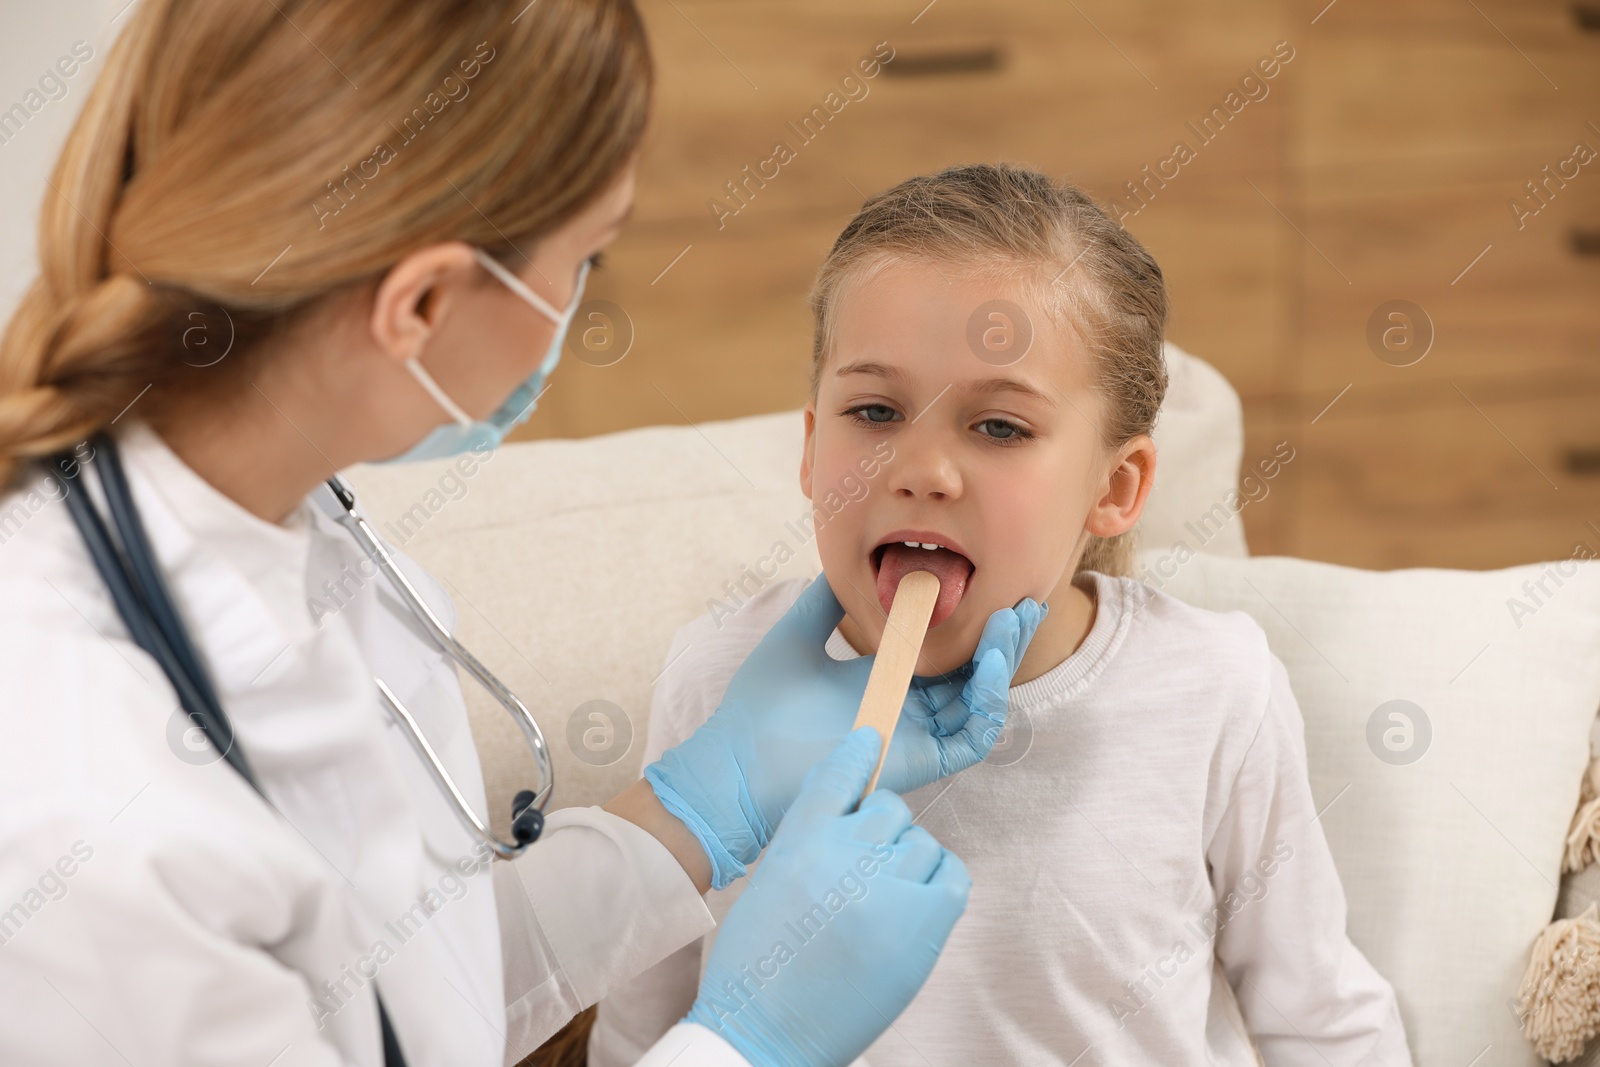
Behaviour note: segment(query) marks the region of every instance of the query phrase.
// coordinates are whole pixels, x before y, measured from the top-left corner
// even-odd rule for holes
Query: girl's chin
[[[966,665],[971,659],[976,649],[978,635],[966,636],[952,629],[947,631],[945,626],[936,631],[930,631],[925,637],[915,674],[923,678],[950,673]],[[951,619],[947,626],[957,620]]]
[[[935,630],[929,630],[925,637],[915,675],[925,678],[948,674],[966,665],[974,654],[982,628],[970,635],[962,635],[959,630],[960,620],[953,618]],[[874,655],[881,640],[883,622],[878,623],[878,640],[868,641],[868,631],[863,627],[855,626],[853,618],[847,615],[841,626],[843,637],[860,653],[862,644],[870,645],[863,655]]]

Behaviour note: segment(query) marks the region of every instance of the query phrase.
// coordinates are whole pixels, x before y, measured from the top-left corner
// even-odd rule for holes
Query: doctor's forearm
[[[710,890],[712,872],[710,860],[701,844],[685,825],[665,808],[648,782],[642,779],[635,782],[603,806],[604,810],[633,823],[653,836],[674,856],[701,895]]]

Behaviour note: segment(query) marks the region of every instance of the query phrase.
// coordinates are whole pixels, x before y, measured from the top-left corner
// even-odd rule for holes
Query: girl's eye
[[[1000,432],[983,434],[1000,443],[1011,443],[1030,439],[1034,436],[1032,432],[1007,420],[996,418],[992,418],[979,422],[978,427],[997,428]]]
[[[884,404],[870,403],[857,406],[846,410],[843,414],[850,417],[856,422],[867,425],[883,425],[892,420],[896,413],[893,409]],[[863,417],[861,412],[886,413],[888,417],[883,419],[871,417]]]
[[[976,424],[982,435],[998,444],[1011,445],[1031,439],[1035,436],[1032,432],[1008,420],[991,417]],[[863,426],[882,426],[897,420],[899,415],[892,407],[879,403],[867,403],[847,409],[841,413]]]

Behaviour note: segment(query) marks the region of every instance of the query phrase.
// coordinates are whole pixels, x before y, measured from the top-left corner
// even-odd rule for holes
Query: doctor
[[[821,647],[843,612],[820,578],[740,670],[708,724],[604,807],[552,812],[540,840],[514,861],[497,861],[462,825],[378,697],[377,678],[409,709],[474,808],[484,814],[484,791],[455,670],[382,582],[369,582],[333,615],[308,608],[327,579],[362,569],[363,549],[312,500],[327,477],[356,462],[487,453],[542,393],[592,262],[627,218],[652,81],[644,33],[631,0],[229,0],[145,0],[130,10],[57,165],[42,212],[39,275],[0,341],[0,1063],[492,1066],[519,1060],[580,1010],[712,925],[700,896],[766,858],[720,936],[696,1007],[643,1064],[846,1064],[878,1037],[921,985],[966,901],[969,878],[887,789],[852,809],[878,752],[873,733],[847,734],[871,661],[834,662]],[[195,732],[166,673],[131,637],[68,509],[72,493],[104,510],[112,453],[118,455],[155,561],[233,732],[228,759]],[[883,781],[899,793],[982,759],[1005,715],[1009,679],[1041,616],[1037,603],[994,615],[970,669],[911,691]],[[402,556],[397,563],[447,625],[455,615],[441,586]]]

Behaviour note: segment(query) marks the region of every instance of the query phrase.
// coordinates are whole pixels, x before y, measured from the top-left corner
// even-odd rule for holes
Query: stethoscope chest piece
[[[544,813],[536,804],[536,794],[531,790],[523,790],[518,792],[513,800],[512,834],[517,841],[524,845],[530,844],[538,839],[544,827]]]

